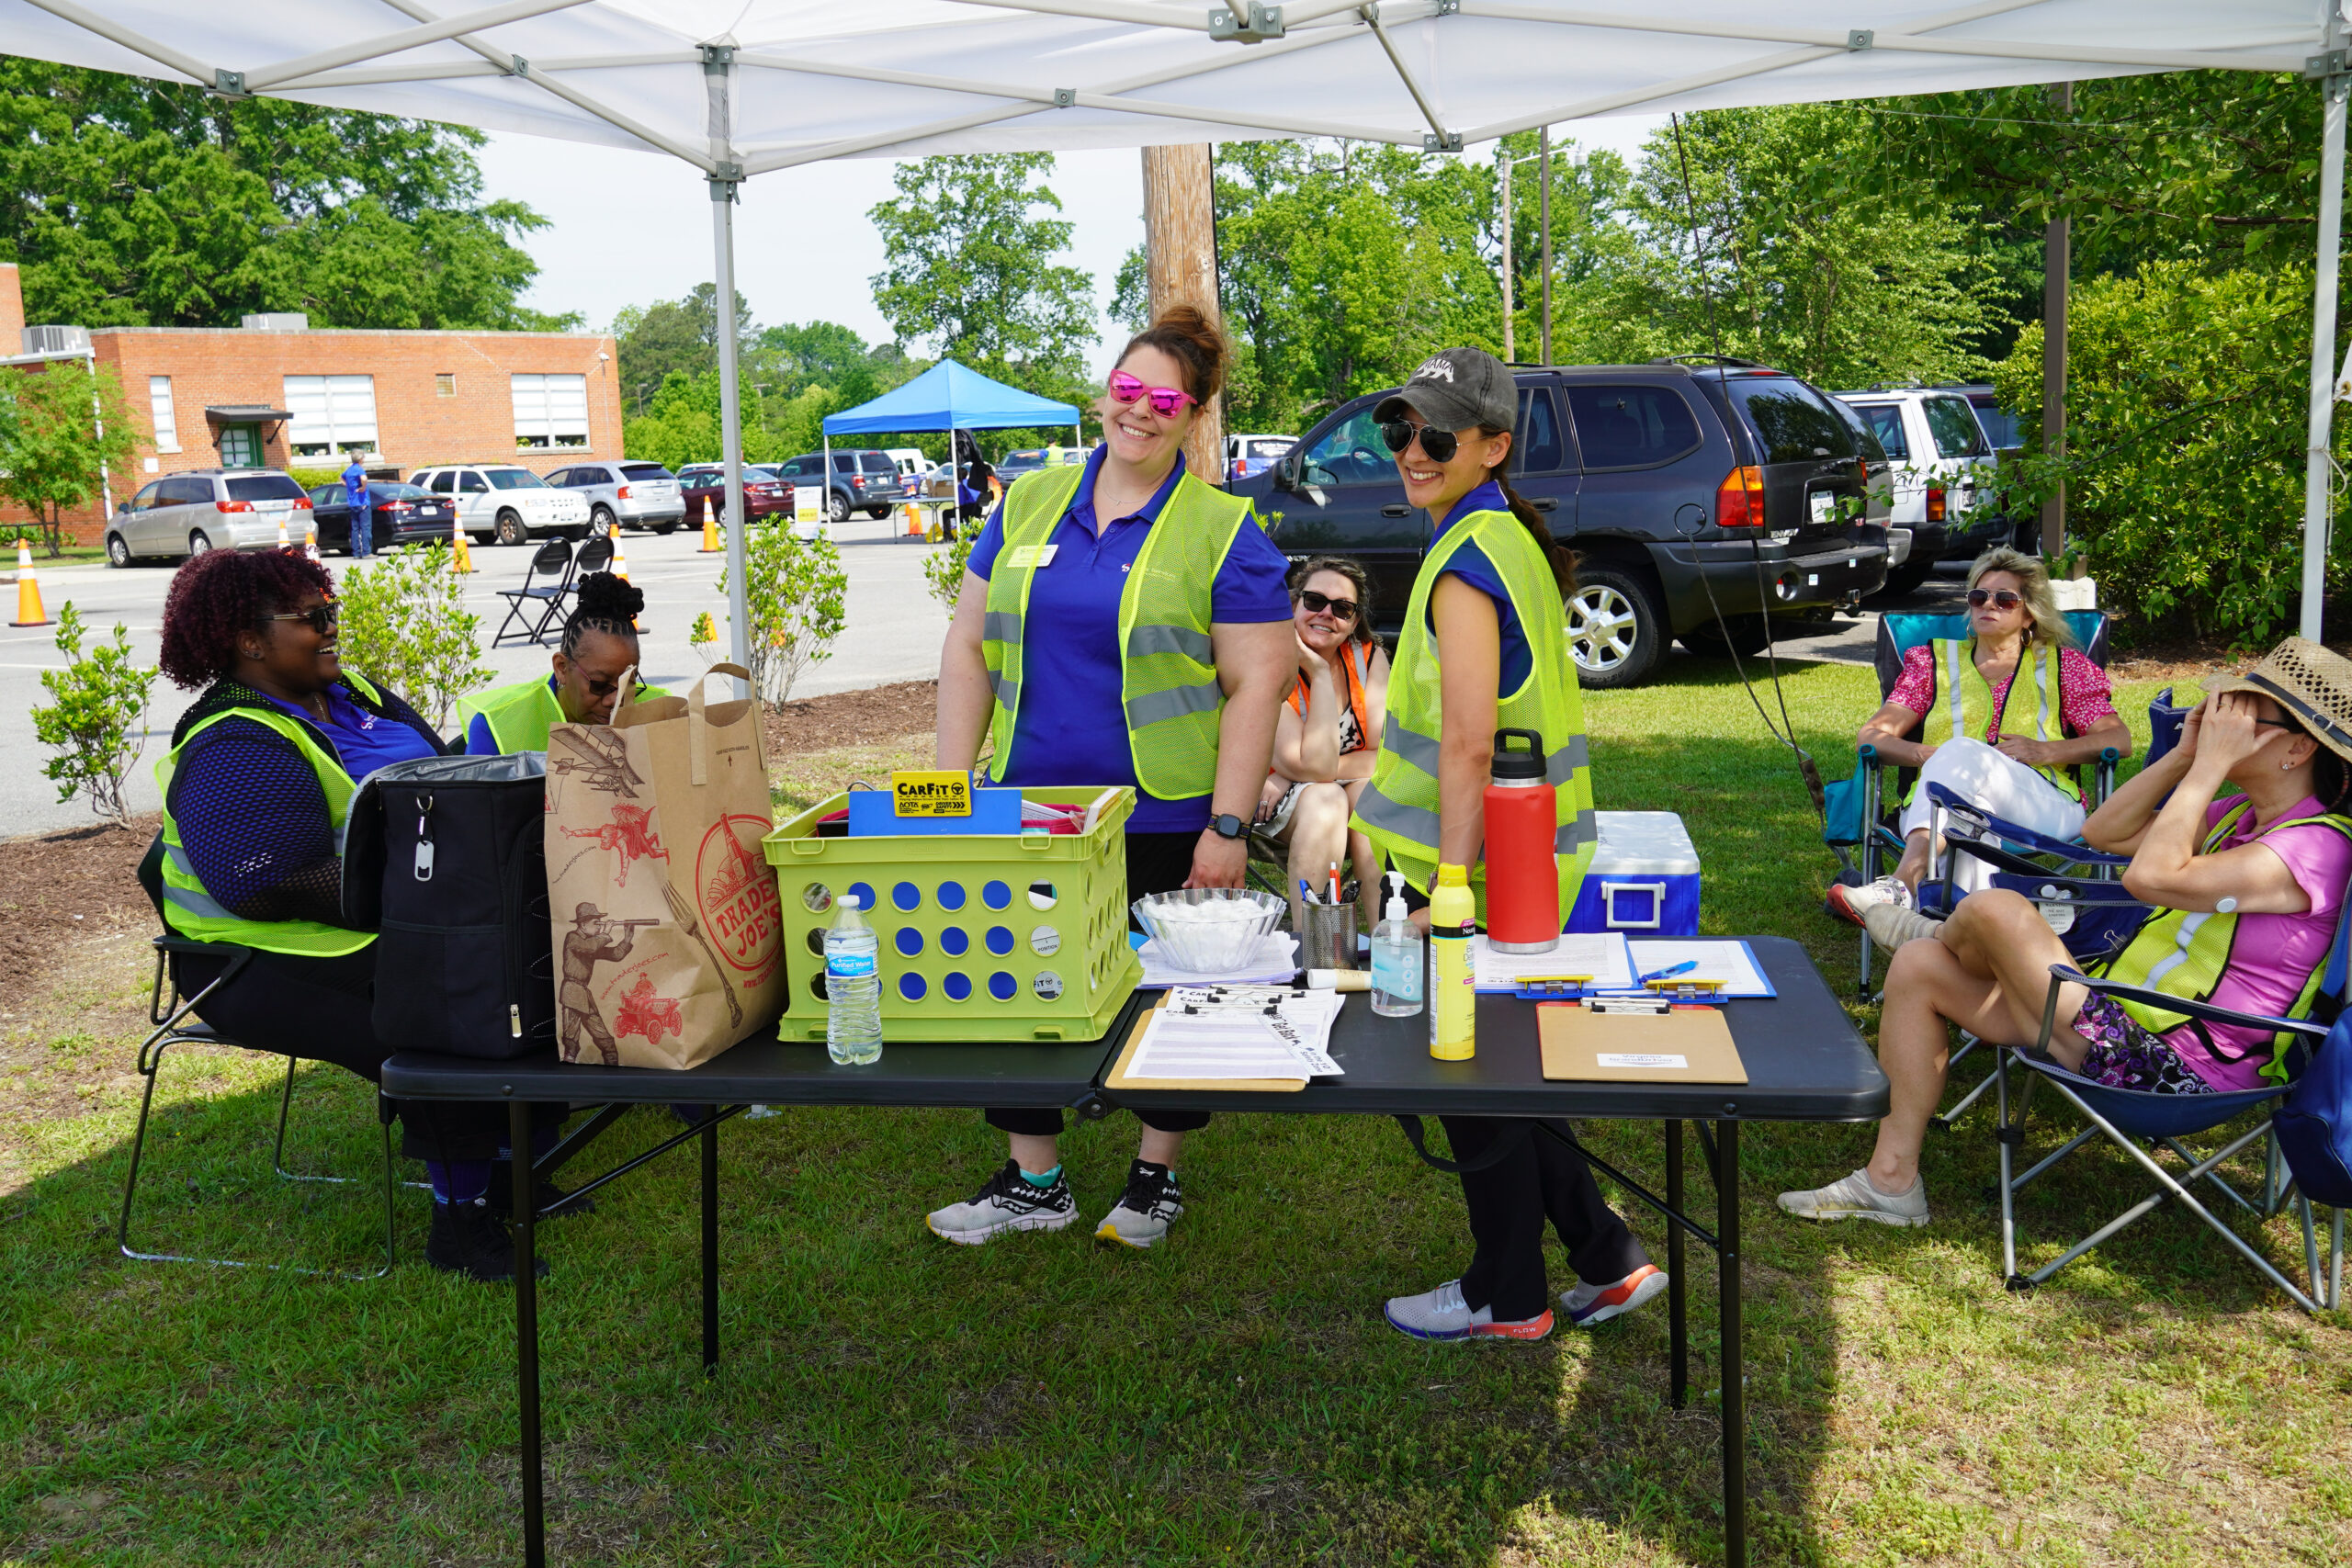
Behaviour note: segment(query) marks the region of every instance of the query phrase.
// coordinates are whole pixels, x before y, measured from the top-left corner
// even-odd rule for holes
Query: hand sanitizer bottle
[[[1371,944],[1372,1007],[1376,1015],[1387,1017],[1417,1016],[1423,1007],[1423,938],[1408,915],[1403,896],[1403,874],[1392,871],[1386,874],[1391,887],[1382,920],[1374,932]]]

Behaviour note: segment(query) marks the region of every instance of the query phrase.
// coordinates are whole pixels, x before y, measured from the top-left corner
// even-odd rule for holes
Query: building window
[[[284,379],[285,408],[293,415],[288,439],[293,457],[328,457],[352,452],[373,452],[379,447],[372,376],[363,375],[337,376],[287,376]]]
[[[257,428],[251,425],[229,425],[221,427],[220,436],[220,453],[223,466],[232,468],[252,468],[261,466],[261,453]]]
[[[454,397],[456,393],[456,374],[450,372],[435,373],[435,395],[439,397]]]
[[[589,445],[585,376],[581,374],[562,375],[515,374],[511,377],[516,446],[521,449],[586,449]]]
[[[151,376],[149,379],[151,406],[155,435],[155,446],[158,452],[175,453],[181,450],[177,439],[171,378],[165,376]]]

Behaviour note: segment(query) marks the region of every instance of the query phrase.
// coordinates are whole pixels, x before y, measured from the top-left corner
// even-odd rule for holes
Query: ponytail
[[[1540,513],[1513,489],[1507,475],[1516,450],[1516,440],[1511,452],[1506,454],[1504,460],[1487,470],[1487,476],[1498,486],[1511,513],[1532,536],[1547,562],[1564,600],[1576,592],[1575,556],[1556,542]],[[1510,433],[1503,428],[1481,425],[1481,434],[1489,436]]]

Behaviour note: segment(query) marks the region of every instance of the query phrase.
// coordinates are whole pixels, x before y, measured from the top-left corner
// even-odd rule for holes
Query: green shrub
[[[956,607],[971,552],[980,529],[977,524],[967,521],[958,526],[956,538],[944,550],[933,551],[923,559],[922,568],[929,592],[952,613]]]
[[[436,730],[447,728],[458,699],[490,682],[494,672],[481,661],[481,619],[464,608],[464,581],[452,569],[453,550],[438,543],[393,551],[351,567],[342,577],[339,599],[342,608],[341,655],[345,666],[400,693]]]
[[[831,647],[844,627],[847,580],[837,548],[828,536],[802,541],[788,522],[752,526],[746,536],[750,659],[754,688],[770,706],[782,706],[799,676],[812,664],[829,659]],[[722,595],[728,592],[728,574],[723,569],[718,585]]]
[[[69,662],[65,671],[42,671],[40,682],[55,702],[31,709],[37,739],[55,753],[44,766],[45,776],[60,784],[60,804],[85,792],[95,812],[121,823],[130,818],[123,785],[144,748],[144,720],[157,671],[138,669],[131,660],[127,626],[116,624],[111,641],[97,644],[87,658],[82,657],[83,623],[70,600],[62,606],[53,643]]]

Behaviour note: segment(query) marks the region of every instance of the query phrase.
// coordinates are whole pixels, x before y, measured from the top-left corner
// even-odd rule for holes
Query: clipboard
[[[1671,1005],[1664,1012],[1618,1011],[1605,999],[1597,1010],[1582,1002],[1540,1002],[1537,1012],[1544,1078],[1547,1080],[1744,1085],[1749,1080],[1720,1009],[1706,1005]]]
[[[1122,1089],[1248,1092],[1297,1092],[1306,1089],[1306,1079],[1253,1079],[1141,1078],[1128,1076],[1128,1067],[1154,1015],[1168,1004],[1164,992],[1158,1005],[1140,1013],[1102,1086],[1107,1089]]]

